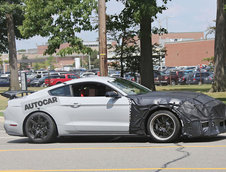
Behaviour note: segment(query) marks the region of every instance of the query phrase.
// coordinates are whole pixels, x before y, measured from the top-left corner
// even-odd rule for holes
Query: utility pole
[[[98,0],[98,5],[99,27],[99,50],[100,68],[100,75],[102,76],[106,76],[108,75],[107,58],[107,47],[106,30],[106,11],[105,0]]]

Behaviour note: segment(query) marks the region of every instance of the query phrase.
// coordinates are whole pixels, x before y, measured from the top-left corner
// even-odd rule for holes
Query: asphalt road
[[[173,143],[161,144],[149,142],[147,138],[133,137],[82,137],[62,138],[58,139],[56,143],[48,144],[30,144],[27,138],[9,136],[4,132],[2,120],[0,118],[0,172],[4,171],[7,172],[12,171],[16,172],[20,171],[31,172],[43,172],[84,171],[140,171],[158,172],[191,171],[209,171],[213,172],[220,171],[226,171],[226,134],[221,135],[213,138],[207,138],[188,140],[182,140],[177,143]]]

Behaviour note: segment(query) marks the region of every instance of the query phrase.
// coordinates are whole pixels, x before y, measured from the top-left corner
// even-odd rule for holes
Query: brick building
[[[208,65],[210,63],[202,59],[212,57],[214,56],[214,41],[213,39],[211,40],[198,40],[182,42],[166,43],[165,46],[166,50],[167,50],[165,58],[165,65],[168,66],[174,67],[175,66],[195,66],[200,64],[204,64]]]
[[[207,61],[203,61],[204,58],[209,58],[214,56],[214,39],[204,39],[204,33],[202,32],[188,32],[183,33],[172,33],[160,35],[154,35],[152,36],[152,40],[153,44],[156,43],[160,44],[160,46],[165,47],[166,51],[165,60],[164,65],[167,66],[173,67],[178,66],[195,66],[201,64],[205,64],[209,65]]]

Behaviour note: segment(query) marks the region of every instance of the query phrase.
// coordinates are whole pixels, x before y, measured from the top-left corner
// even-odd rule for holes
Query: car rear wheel
[[[176,81],[174,80],[172,80],[171,83],[171,85],[175,86],[176,85]]]
[[[56,126],[54,122],[51,117],[46,114],[42,112],[36,112],[29,116],[25,124],[25,131],[30,140],[35,143],[46,143],[54,141],[54,140],[56,137],[57,133]]]
[[[167,142],[171,142],[175,141],[178,137],[180,133],[181,127],[180,123],[178,119],[172,112],[164,110],[160,110],[162,111],[157,111],[153,114],[150,117],[148,121],[147,126],[148,133],[153,140],[157,142],[161,142],[163,143]]]

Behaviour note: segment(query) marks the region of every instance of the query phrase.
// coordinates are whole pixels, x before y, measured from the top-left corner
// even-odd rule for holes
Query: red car
[[[50,86],[51,86],[65,82],[73,79],[78,79],[79,77],[77,75],[73,74],[63,74],[58,77],[60,78],[57,78],[45,79],[45,85]]]

